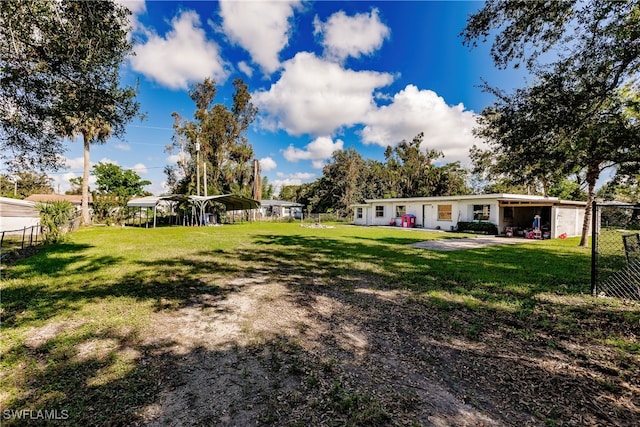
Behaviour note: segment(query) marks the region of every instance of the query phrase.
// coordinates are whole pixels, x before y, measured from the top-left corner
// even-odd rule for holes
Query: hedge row
[[[458,232],[467,232],[489,234],[495,235],[499,234],[497,227],[495,224],[488,222],[458,222],[457,227]]]

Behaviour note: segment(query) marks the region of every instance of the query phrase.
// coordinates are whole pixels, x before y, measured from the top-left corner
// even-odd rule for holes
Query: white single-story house
[[[260,212],[263,217],[270,217],[283,218],[292,217],[298,219],[301,217],[303,205],[298,203],[280,200],[262,200],[261,203]]]
[[[540,226],[548,230],[551,238],[565,234],[569,236],[581,236],[586,202],[560,200],[554,197],[535,196],[511,194],[483,194],[477,195],[376,199],[365,200],[362,204],[350,205],[354,212],[354,225],[402,225],[398,219],[405,215],[415,215],[415,226],[430,229],[456,230],[459,222],[490,222],[496,226],[501,235],[507,228],[522,229],[532,228],[535,218],[539,215]]]
[[[19,230],[20,232],[25,228],[40,225],[40,215],[35,202],[21,200],[3,197],[0,197],[0,231],[12,231]]]

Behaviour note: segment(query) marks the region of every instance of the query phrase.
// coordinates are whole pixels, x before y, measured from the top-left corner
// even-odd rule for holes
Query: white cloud
[[[147,174],[148,172],[148,170],[146,166],[142,163],[138,163],[133,166],[130,169],[140,175],[143,174]]]
[[[228,75],[227,67],[220,55],[220,47],[212,41],[207,40],[205,31],[200,27],[200,19],[197,13],[193,11],[185,11],[171,20],[172,29],[163,37],[150,30],[145,31],[147,38],[147,42],[134,48],[136,55],[131,58],[132,68],[163,85],[173,89],[186,89],[191,82],[201,81],[208,77],[213,77],[219,82],[223,82]]]
[[[72,172],[68,172],[61,175],[52,175],[52,185],[55,191],[59,194],[65,194],[65,192],[71,190],[71,185],[69,181],[72,178],[76,178],[76,174]]]
[[[76,158],[66,158],[64,162],[65,166],[65,168],[83,170],[84,164],[84,158],[82,157],[78,157]]]
[[[283,0],[272,2],[248,1],[220,1],[220,15],[223,19],[222,26],[224,32],[231,41],[241,46],[248,51],[255,63],[259,64],[265,73],[270,74],[277,70],[280,66],[279,53],[288,43],[289,32],[291,27],[290,19],[293,15],[296,8],[300,7],[301,2],[296,0],[290,1]]]
[[[137,31],[141,26],[138,20],[138,16],[146,12],[146,4],[144,0],[116,0],[116,4],[117,3],[127,8],[131,11],[131,16],[129,16],[129,24],[132,31]]]
[[[419,90],[415,85],[409,85],[393,97],[393,102],[368,113],[364,121],[365,125],[361,132],[362,141],[366,144],[376,144],[384,147],[388,145],[394,146],[403,139],[410,140],[420,132],[424,132],[424,138],[423,147],[430,149],[442,151],[445,156],[445,160],[449,162],[468,159],[468,151],[471,146],[482,142],[473,136],[472,130],[476,123],[476,115],[471,111],[465,110],[464,105],[448,106],[444,99],[431,90]]]
[[[324,166],[324,161],[329,158],[336,151],[342,149],[344,144],[342,140],[338,139],[334,143],[330,137],[319,137],[307,145],[306,145],[304,149],[295,148],[292,144],[282,152],[285,159],[292,162],[296,162],[299,160],[311,160],[313,168],[320,169]]]
[[[131,150],[131,146],[127,144],[117,144],[113,147],[115,148],[122,151],[129,151]]]
[[[238,69],[242,72],[249,77],[252,77],[253,75],[253,68],[250,66],[244,61],[240,61],[238,64]]]
[[[146,11],[146,4],[144,0],[116,0],[116,3],[126,7],[131,11],[133,15],[137,15],[142,13]]]
[[[366,113],[376,108],[373,98],[373,93],[376,88],[387,86],[394,80],[392,74],[369,71],[356,71],[345,69],[339,65],[319,58],[309,52],[300,52],[293,58],[284,63],[284,69],[279,81],[272,85],[268,91],[258,91],[252,95],[255,104],[259,107],[262,114],[261,123],[264,127],[273,130],[280,128],[295,136],[306,133],[314,135],[327,135],[344,126],[350,126],[360,122]]]
[[[278,173],[277,175],[278,179],[274,180],[272,184],[274,187],[274,194],[278,195],[283,186],[294,185],[300,185],[305,182],[309,182],[313,180],[316,176],[314,173],[297,172],[299,173],[288,174]]]
[[[378,9],[374,8],[370,13],[359,13],[352,17],[346,15],[344,11],[335,12],[324,24],[316,16],[314,20],[314,34],[321,36],[321,43],[324,48],[324,54],[327,58],[341,61],[350,56],[358,59],[362,55],[371,55],[382,46],[384,40],[390,36],[390,29],[379,20]]]
[[[179,153],[175,154],[173,154],[168,156],[166,159],[167,163],[174,164],[176,164],[184,156]]]
[[[316,175],[317,174],[305,172],[298,172],[291,174],[287,174],[280,172],[279,171],[276,175],[277,177],[282,179],[286,179],[305,180],[305,181],[313,179]]]
[[[270,157],[266,157],[261,159],[260,158],[259,162],[262,172],[266,172],[274,169],[277,167],[277,163]]]
[[[97,163],[108,164],[113,164],[119,166],[119,165],[118,161],[109,159],[109,158],[104,157]],[[95,163],[92,163],[92,167],[94,164]]]
[[[78,174],[73,172],[69,172],[59,175],[52,175],[52,185],[55,191],[59,194],[65,194],[65,192],[71,190],[71,186],[70,181],[71,178],[81,177],[82,173]],[[89,186],[91,189],[95,188],[95,184],[97,180],[96,176],[90,175],[89,178]]]

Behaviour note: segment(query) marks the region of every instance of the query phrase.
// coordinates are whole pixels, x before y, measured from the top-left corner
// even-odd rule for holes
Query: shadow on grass
[[[286,302],[311,314],[292,336],[273,332],[254,343],[216,348],[199,347],[176,353],[174,341],[150,343],[136,333],[114,328],[62,332],[40,344],[20,343],[9,349],[7,364],[31,363],[33,374],[14,380],[31,394],[8,402],[7,408],[67,409],[71,425],[178,424],[321,424],[329,420],[349,425],[386,425],[397,419],[419,423],[461,425],[470,414],[480,420],[487,413],[501,424],[550,424],[579,419],[588,424],[626,425],[640,417],[640,403],[632,385],[638,383],[638,358],[622,356],[617,361],[589,355],[595,341],[581,335],[581,326],[598,324],[605,335],[614,324],[637,324],[638,317],[588,304],[577,309],[538,299],[541,294],[581,296],[588,272],[588,256],[535,246],[499,247],[440,253],[404,246],[414,239],[394,238],[376,240],[295,235],[254,236],[252,245],[231,250],[205,250],[178,258],[134,261],[136,268],[107,282],[66,290],[30,284],[26,294],[10,287],[3,297],[9,328],[20,326],[28,319],[43,320],[86,303],[120,296],[154,303],[155,310],[178,311],[183,308],[228,310],[224,300],[245,289],[228,278],[261,274],[287,288]],[[115,265],[117,259],[82,257],[82,253],[64,268],[68,273],[92,275],[85,265]],[[45,274],[48,269],[29,263],[32,273]],[[390,296],[397,290],[407,295],[404,302]],[[331,311],[319,306],[328,299]],[[299,343],[314,343],[309,350]]]
[[[114,298],[129,298],[135,301],[153,301],[155,309],[173,309],[195,304],[202,304],[202,296],[210,296],[222,297],[227,293],[234,291],[233,287],[222,287],[203,277],[214,271],[218,274],[235,274],[238,270],[212,260],[192,259],[188,257],[153,261],[136,261],[133,270],[113,277],[91,276],[104,269],[124,261],[122,257],[104,256],[95,257],[77,253],[69,246],[64,248],[59,254],[55,249],[38,255],[21,266],[20,272],[11,273],[11,278],[26,281],[29,285],[16,281],[15,285],[10,282],[2,288],[3,327],[16,328],[27,324],[32,321],[43,321],[66,312],[79,310],[87,304]],[[39,274],[55,279],[54,285],[35,279]],[[58,257],[68,251],[75,254],[71,256]],[[64,277],[76,278],[69,283],[65,282]],[[61,268],[52,267],[60,260]],[[78,284],[78,277],[84,278]]]

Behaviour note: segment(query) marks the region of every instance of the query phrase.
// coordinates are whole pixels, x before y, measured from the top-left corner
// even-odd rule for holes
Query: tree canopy
[[[17,167],[34,166],[44,169],[57,167],[64,151],[62,137],[69,137],[82,132],[82,128],[89,125],[95,128],[96,122],[109,129],[111,135],[122,136],[127,122],[138,113],[138,104],[134,101],[135,91],[133,87],[120,87],[119,67],[131,51],[132,45],[127,36],[129,10],[113,1],[6,0],[0,4],[0,76],[1,84],[0,146],[4,157]],[[105,133],[93,133],[91,138],[104,140]]]
[[[420,133],[410,141],[402,141],[395,147],[387,147],[385,154],[385,162],[366,160],[353,148],[335,151],[323,170],[323,175],[314,182],[297,186],[285,186],[280,191],[280,198],[304,204],[311,212],[333,212],[340,216],[346,216],[350,211],[350,206],[366,199],[394,197],[444,196],[449,195],[468,194],[469,190],[466,184],[467,172],[457,162],[437,165],[435,161],[443,155],[439,152],[428,149],[424,143],[424,134]]]
[[[91,143],[104,143],[111,136],[122,137],[125,131],[125,125],[139,114],[139,105],[135,100],[135,88],[120,86],[120,67],[132,50],[132,44],[128,37],[129,9],[113,1],[26,0],[22,1],[10,0],[1,3],[0,48],[0,78],[3,82],[0,97],[2,104],[0,143],[5,157],[9,156],[15,167],[34,166],[55,169],[59,164],[63,150],[61,138],[83,136],[84,164],[82,199],[82,223],[89,223],[88,198],[89,152]]]
[[[187,120],[174,111],[174,137],[171,145],[166,148],[168,152],[180,154],[177,165],[165,168],[169,184],[173,192],[195,194],[206,179],[206,188],[202,191],[210,195],[214,194],[231,193],[251,197],[253,174],[251,159],[255,156],[252,147],[245,135],[250,125],[254,120],[258,109],[253,106],[247,85],[240,79],[233,80],[235,91],[231,108],[221,104],[214,104],[217,90],[215,80],[207,78],[203,82],[193,85],[189,93],[196,106],[193,120]],[[202,182],[198,182],[198,176],[202,177]],[[196,163],[200,157],[200,164]]]
[[[147,180],[142,180],[138,173],[132,170],[123,168],[113,163],[103,163],[101,162],[93,166],[93,174],[96,178],[96,187],[95,192],[99,194],[110,195],[114,195],[123,198],[128,199],[135,196],[142,196],[150,194],[144,190],[144,186],[152,184]]]
[[[495,64],[504,68],[511,64],[517,67],[523,62],[533,75],[531,84],[510,94],[485,86],[498,100],[481,113],[477,134],[490,142],[490,152],[472,151],[478,166],[500,176],[518,177],[519,184],[536,182],[546,189],[572,175],[583,176],[587,187],[587,202],[581,245],[585,246],[591,214],[591,201],[595,196],[595,186],[602,170],[608,167],[621,167],[640,158],[640,136],[637,95],[640,60],[640,5],[636,2],[603,1],[599,2],[562,1],[544,2],[527,2],[508,0],[489,0],[479,12],[471,16],[463,33],[466,43],[472,46],[496,32],[491,51]]]
[[[12,176],[5,174],[0,174],[0,196],[6,197],[25,198],[33,194],[50,194],[54,192],[52,185],[52,179],[45,174],[33,171],[22,171],[16,173]]]

